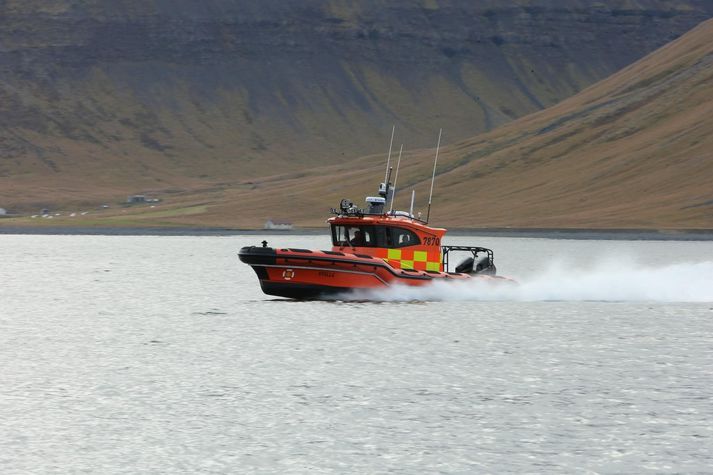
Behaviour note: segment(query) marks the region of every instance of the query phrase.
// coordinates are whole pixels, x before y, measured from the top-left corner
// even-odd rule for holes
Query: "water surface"
[[[713,242],[572,241],[539,239],[453,238],[450,243],[492,246],[499,270],[518,279],[525,290],[500,293],[477,288],[433,291],[426,300],[398,291],[380,296],[381,302],[291,302],[262,295],[253,272],[236,259],[240,246],[261,242],[262,236],[200,237],[108,236],[0,236],[0,473],[479,473],[486,472],[713,473],[713,368]],[[272,245],[327,249],[326,236],[266,236]]]

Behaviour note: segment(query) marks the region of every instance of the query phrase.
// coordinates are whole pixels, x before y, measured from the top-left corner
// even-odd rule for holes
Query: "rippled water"
[[[239,247],[261,241],[261,236],[216,237],[0,236],[0,473],[385,473],[481,473],[485,472],[580,473],[713,473],[713,243],[592,241],[486,238],[453,238],[450,243],[476,243],[494,248],[499,270],[520,280],[520,291],[473,288],[432,290],[427,302],[398,290],[378,296],[379,302],[292,302],[262,296],[253,271],[236,260]],[[277,245],[326,248],[326,236],[268,236]]]

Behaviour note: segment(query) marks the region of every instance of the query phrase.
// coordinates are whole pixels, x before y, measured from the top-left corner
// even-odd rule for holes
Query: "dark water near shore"
[[[570,241],[566,240],[456,237],[450,243],[487,245],[495,250],[498,269],[522,282],[515,290],[468,286],[437,288],[417,294],[401,289],[372,295],[378,302],[294,302],[269,298],[260,293],[254,273],[236,259],[239,247],[260,242],[263,236],[198,237],[114,236],[0,236],[0,473],[484,473],[530,472],[551,473],[713,473],[713,242]],[[275,245],[327,248],[325,236],[266,236]]]

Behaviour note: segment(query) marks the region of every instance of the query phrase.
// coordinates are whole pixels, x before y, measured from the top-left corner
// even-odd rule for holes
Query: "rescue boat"
[[[423,286],[438,281],[460,281],[473,278],[490,280],[507,279],[496,275],[493,251],[485,247],[441,245],[447,229],[428,226],[428,222],[413,216],[413,195],[411,211],[386,211],[385,207],[391,192],[388,178],[379,186],[379,196],[366,198],[367,209],[359,209],[349,200],[343,198],[338,209],[331,209],[333,216],[327,220],[331,232],[332,246],[330,250],[268,247],[267,241],[263,241],[261,246],[246,246],[239,251],[239,259],[252,267],[256,274],[263,292],[268,295],[298,299],[328,299],[347,292],[388,287],[396,285]],[[452,269],[450,259],[457,253],[465,253],[466,258]]]

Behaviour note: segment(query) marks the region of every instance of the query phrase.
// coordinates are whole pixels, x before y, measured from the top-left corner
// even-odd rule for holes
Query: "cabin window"
[[[362,226],[332,225],[332,231],[333,245],[339,247],[368,247],[397,248],[422,244],[421,243],[418,235],[408,229],[390,226]]]
[[[416,245],[420,245],[420,240],[415,233],[407,229],[396,227],[389,227],[387,235],[387,246],[390,248],[397,248]]]
[[[352,226],[334,225],[332,228],[334,246],[345,247],[377,247],[376,237],[376,233],[373,226]]]

